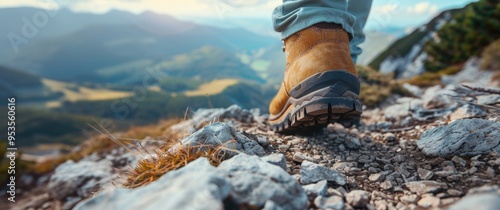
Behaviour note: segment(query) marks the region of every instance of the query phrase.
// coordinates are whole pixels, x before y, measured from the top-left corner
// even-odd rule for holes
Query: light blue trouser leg
[[[356,64],[358,56],[362,53],[362,49],[358,46],[365,41],[365,35],[363,31],[364,27],[370,11],[372,3],[372,0],[350,0],[348,5],[347,12],[355,16],[356,20],[353,29],[353,38],[350,42],[350,51],[352,59]]]
[[[282,38],[284,39],[293,34],[299,31],[317,23],[324,22],[336,23],[342,25],[343,29],[347,31],[352,36],[351,45],[351,54],[353,61],[357,61],[357,56],[362,52],[358,45],[363,42],[365,38],[362,29],[364,26],[371,6],[372,0],[350,0],[348,5],[347,0],[283,0],[283,4],[275,8],[273,12],[273,25],[275,30],[282,33]]]

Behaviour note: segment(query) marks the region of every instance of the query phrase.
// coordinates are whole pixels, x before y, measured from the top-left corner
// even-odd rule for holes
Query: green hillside
[[[63,95],[60,93],[47,90],[42,82],[42,78],[26,72],[17,69],[1,66],[0,67],[0,98],[15,97],[21,103],[29,103],[38,101],[42,101],[50,99],[55,99],[60,97]]]
[[[165,73],[169,77],[198,79],[204,81],[210,81],[215,79],[232,78],[256,81],[263,82],[263,80],[258,76],[256,72],[246,65],[241,62],[236,56],[221,49],[209,46],[205,46],[186,54],[175,55],[172,59],[159,63],[158,66],[161,72]]]
[[[486,46],[500,38],[500,1],[496,0],[482,0],[470,4],[461,12],[454,15],[454,21],[445,24],[442,28],[437,31],[437,37],[439,37],[439,41],[429,40],[426,44],[425,51],[429,54],[429,58],[425,64],[428,71],[438,71],[452,65],[464,62],[472,56],[479,56]]]
[[[41,80],[38,76],[15,69],[3,66],[0,66],[0,85],[7,85],[13,87],[35,87],[40,86],[42,85]]]
[[[452,15],[459,13],[464,9],[453,9],[451,10],[444,11],[434,18],[427,24],[419,28],[415,29],[412,33],[397,40],[389,46],[377,56],[376,56],[374,60],[369,63],[369,66],[375,69],[380,69],[380,64],[386,59],[390,57],[395,57],[404,56],[408,54],[412,48],[414,46],[425,38],[432,31],[436,28],[439,23],[439,20],[445,17],[446,13]]]
[[[246,108],[260,108],[267,111],[267,104],[275,90],[263,87],[254,83],[241,82],[237,84],[229,87],[219,94],[208,96],[196,96],[190,97],[179,94],[173,95],[169,93],[149,91],[144,95],[143,100],[136,100],[132,97],[119,100],[91,101],[65,102],[62,107],[56,109],[57,112],[69,114],[76,114],[114,119],[143,125],[154,123],[161,119],[177,117],[184,117],[186,109],[195,110],[199,108],[214,107],[225,107],[236,104]]]
[[[26,146],[32,146],[37,144],[60,143],[75,145],[88,138],[82,133],[85,131],[93,132],[87,123],[95,124],[94,121],[100,122],[100,118],[96,117],[73,114],[66,114],[45,110],[41,110],[18,107],[16,111],[16,145],[21,147]],[[7,125],[5,122],[4,124],[0,125],[0,135],[6,137]],[[6,115],[7,111],[7,107],[0,107],[0,117],[3,119],[7,119]],[[128,123],[120,122],[115,122],[115,128],[126,128]]]

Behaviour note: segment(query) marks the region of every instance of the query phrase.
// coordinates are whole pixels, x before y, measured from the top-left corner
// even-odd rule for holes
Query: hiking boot
[[[321,127],[331,123],[338,122],[348,127],[358,120],[362,112],[362,106],[359,99],[360,83],[350,54],[348,33],[337,24],[319,23],[296,33],[284,40],[284,50],[287,62],[284,79],[277,94],[271,102],[269,108],[269,121],[271,129],[278,132],[299,131],[307,130],[313,127]]]

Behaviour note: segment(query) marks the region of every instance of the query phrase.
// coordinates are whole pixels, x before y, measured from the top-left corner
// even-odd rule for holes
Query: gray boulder
[[[247,205],[267,209],[305,209],[308,204],[307,196],[296,180],[278,166],[269,163],[256,156],[250,156],[243,153],[221,163],[218,168],[213,167],[206,158],[200,158],[177,170],[172,171],[164,175],[156,181],[145,186],[133,189],[125,189],[121,188],[103,192],[96,196],[77,205],[75,210],[98,209],[140,209],[144,210],[151,209],[228,209],[224,202],[229,200],[237,205]]]
[[[493,122],[488,120],[478,119],[461,119],[449,124],[445,126],[434,128],[427,131],[422,134],[419,141],[417,141],[417,146],[421,149],[424,154],[431,156],[471,156],[481,154],[486,154],[492,152],[500,153],[500,123]]]
[[[226,149],[228,155],[235,155],[241,152],[251,155],[264,156],[266,153],[263,147],[259,145],[257,141],[250,139],[244,135],[238,132],[232,127],[224,123],[214,123],[208,125],[192,134],[183,140],[178,144],[173,146],[168,152],[174,152],[178,149],[183,145],[198,146],[202,149],[215,148],[213,147],[224,146]]]
[[[225,176],[217,172],[216,168],[210,165],[209,161],[205,158],[200,158],[190,163],[184,167],[166,174],[153,183],[145,186],[133,189],[126,189],[120,188],[113,191],[104,192],[94,197],[79,204],[74,208],[75,210],[112,209],[134,210],[137,209],[145,210],[168,209],[197,209],[201,210],[208,209],[224,209],[223,201],[229,194],[232,188],[230,182],[226,180]]]
[[[306,194],[298,182],[279,166],[273,165],[264,161],[258,157],[241,154],[221,163],[217,170],[225,175],[233,187],[230,195],[238,204],[247,204],[261,208],[265,206],[276,206],[282,209],[306,209],[308,202]],[[266,204],[271,201],[274,204]]]
[[[204,125],[211,122],[221,122],[232,119],[242,122],[253,122],[256,116],[253,114],[259,112],[259,110],[249,110],[243,109],[237,105],[233,105],[227,108],[203,109],[199,109],[195,111],[190,119],[180,123],[172,126],[170,129],[175,132],[184,132],[189,134],[194,132]]]
[[[78,162],[76,162],[69,160],[57,167],[54,174],[50,178],[48,185],[48,190],[51,197],[58,200],[64,200],[68,197],[77,197],[84,198],[89,196],[94,192],[100,189],[105,184],[111,182],[114,176],[112,176],[112,169],[108,161],[90,161],[85,159]]]
[[[422,97],[423,101],[423,107],[426,109],[434,109],[447,108],[452,107],[458,105],[452,97],[457,95],[457,93],[453,90],[457,87],[453,85],[449,85],[444,88],[444,90],[441,86],[438,85],[431,87],[426,90]]]
[[[460,200],[448,208],[448,210],[474,210],[478,209],[485,210],[496,210],[500,209],[500,195],[491,193],[489,194],[478,194],[468,195],[464,197]]]
[[[339,171],[322,166],[319,165],[306,160],[302,162],[300,171],[301,175],[301,180],[302,184],[309,184],[317,182],[323,180],[331,181],[334,182],[339,185],[345,185],[346,183],[346,176],[340,172]]]
[[[399,98],[395,104],[388,107],[384,109],[384,115],[387,120],[399,120],[412,115],[412,110],[421,109],[423,102],[421,99],[412,98],[408,97],[402,97],[404,98]]]

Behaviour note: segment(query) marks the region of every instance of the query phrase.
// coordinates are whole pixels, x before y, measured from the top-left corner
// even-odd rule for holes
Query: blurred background
[[[181,119],[197,108],[226,107],[235,103],[245,108],[259,108],[265,114],[269,101],[274,95],[282,79],[285,62],[279,34],[272,30],[271,13],[280,2],[276,0],[171,0],[167,1],[147,0],[24,0],[12,1],[0,0],[0,79],[1,119],[6,119],[6,97],[17,97],[17,146],[23,148],[26,154],[52,154],[69,145],[75,145],[97,133],[87,123],[98,123],[111,132],[123,131],[131,127],[153,125],[162,120],[176,118]],[[408,82],[415,85],[424,86],[439,84],[441,75],[457,73],[470,57],[481,56],[486,69],[493,69],[500,47],[498,40],[500,36],[500,7],[497,0],[452,0],[430,1],[406,0],[375,0],[366,27],[367,40],[362,46],[364,51],[358,62],[362,78],[366,83],[371,72],[390,74],[389,80]],[[374,83],[364,85],[365,92],[378,98],[364,97],[366,107],[376,107],[382,99],[377,94],[389,85],[378,86]],[[6,123],[0,126],[0,139],[6,138]],[[484,50],[489,47],[490,53],[485,55]]]

